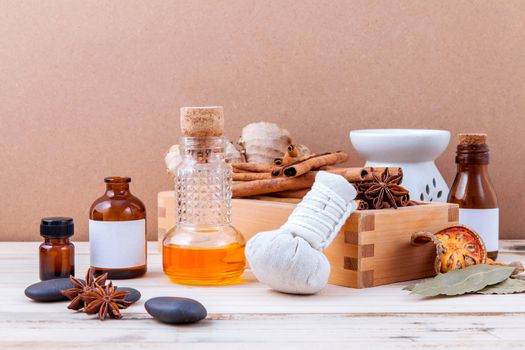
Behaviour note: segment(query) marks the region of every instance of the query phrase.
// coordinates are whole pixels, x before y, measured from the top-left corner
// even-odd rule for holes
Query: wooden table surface
[[[37,251],[38,243],[2,242],[0,246],[0,264],[2,268],[0,284],[0,349],[43,349],[102,348],[107,346],[112,349],[145,347],[182,349],[277,349],[343,348],[348,349],[419,349],[424,348],[441,349],[488,349],[525,348],[525,294],[495,296],[471,295],[458,297],[426,299],[411,295],[401,288],[409,283],[401,283],[366,289],[353,289],[329,285],[321,293],[311,296],[295,296],[278,293],[257,282],[248,270],[245,274],[245,283],[222,287],[191,287],[172,284],[162,273],[161,259],[156,242],[149,242],[148,273],[144,278],[116,281],[117,285],[138,288],[144,298],[123,312],[124,319],[100,321],[93,317],[67,310],[65,302],[49,303],[32,302],[24,296],[24,288],[38,279]],[[206,306],[209,314],[206,319],[194,325],[176,326],[156,322],[144,311],[144,301],[156,296],[176,296],[194,298]],[[525,260],[525,241],[503,241],[499,261]],[[77,276],[83,276],[88,265],[88,247],[86,243],[76,243],[77,252],[76,259]]]

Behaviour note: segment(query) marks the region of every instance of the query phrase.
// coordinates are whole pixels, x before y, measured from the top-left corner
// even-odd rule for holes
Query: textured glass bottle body
[[[96,200],[91,207],[89,218],[90,260],[96,276],[107,272],[110,279],[121,279],[139,277],[147,271],[146,240],[146,212],[145,207],[141,200],[131,194],[129,188],[130,178],[124,177],[105,177],[106,189],[104,195]]]
[[[243,237],[231,224],[231,195],[232,167],[223,160],[223,152],[225,141],[222,137],[185,137],[180,140],[183,148],[183,161],[177,168],[175,180],[175,190],[177,214],[176,226],[168,232],[163,244],[163,271],[176,283],[199,285],[215,285],[234,283],[243,272],[245,266],[244,247],[245,243]]]
[[[459,145],[456,159],[457,167],[457,173],[449,194],[448,202],[458,204],[460,208],[459,218],[459,222],[473,229],[481,236],[485,243],[488,256],[493,259],[497,259],[498,251],[499,229],[499,212],[496,194],[490,179],[488,171],[489,158],[487,145]]]

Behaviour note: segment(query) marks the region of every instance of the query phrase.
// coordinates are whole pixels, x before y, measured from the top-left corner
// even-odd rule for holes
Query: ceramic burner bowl
[[[350,139],[354,147],[361,156],[367,160],[365,166],[378,167],[394,166],[403,168],[404,177],[403,184],[410,192],[411,198],[415,200],[438,201],[446,202],[449,190],[442,176],[433,161],[441,155],[447,147],[450,140],[450,132],[445,130],[411,129],[367,129],[350,131]]]

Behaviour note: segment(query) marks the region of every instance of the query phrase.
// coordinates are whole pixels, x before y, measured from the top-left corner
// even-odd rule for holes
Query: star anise
[[[90,291],[97,286],[104,286],[107,280],[108,274],[106,273],[96,278],[95,279],[93,270],[91,268],[87,270],[85,282],[70,275],[70,280],[73,285],[73,288],[61,291],[61,294],[65,296],[71,300],[71,301],[67,308],[74,310],[81,310],[85,308],[86,304],[82,298],[83,294]]]
[[[358,185],[358,190],[360,193],[362,199],[366,200],[372,209],[380,209],[392,207],[397,209],[399,205],[403,205],[409,201],[409,191],[400,185],[402,178],[402,174],[394,175],[390,175],[388,167],[386,168],[379,178],[376,174],[373,174],[373,181],[368,183],[362,183]]]
[[[97,285],[90,291],[83,294],[82,298],[87,304],[83,311],[88,314],[98,314],[99,319],[103,320],[108,316],[115,319],[119,319],[122,317],[120,309],[124,309],[133,303],[125,300],[130,293],[126,291],[119,291],[117,287],[113,286],[112,281],[108,285],[104,286]]]

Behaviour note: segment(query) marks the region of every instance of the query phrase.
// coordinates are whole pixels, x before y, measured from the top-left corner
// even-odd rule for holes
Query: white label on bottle
[[[146,244],[145,223],[145,219],[140,220],[126,221],[103,221],[89,220],[90,261],[92,266],[102,268],[127,268],[141,266],[146,263],[146,254],[145,250]]]
[[[462,224],[467,226],[472,229],[481,236],[485,244],[487,252],[497,251],[499,243],[499,208],[489,209],[465,209],[459,208],[459,222]]]

